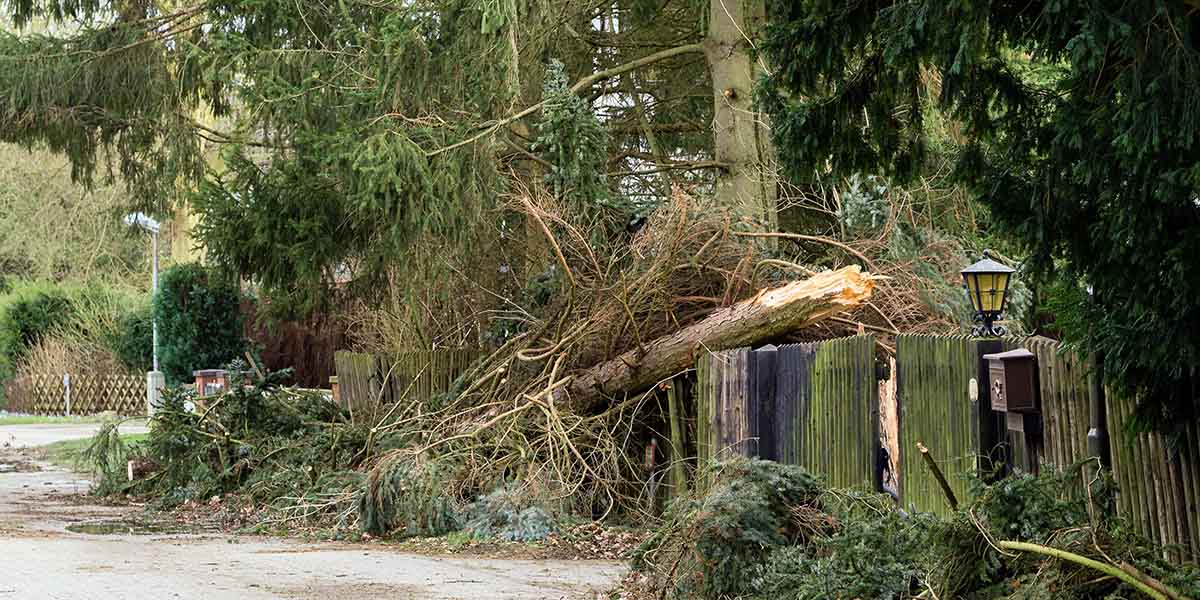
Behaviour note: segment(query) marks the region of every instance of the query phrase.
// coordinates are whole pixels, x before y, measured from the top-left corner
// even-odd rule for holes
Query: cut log
[[[700,352],[727,349],[750,345],[800,329],[836,313],[856,307],[870,298],[875,280],[856,265],[833,271],[823,272],[808,279],[761,291],[753,297],[715,312],[701,321],[669,335],[653,340],[640,349],[631,350],[613,359],[575,373],[568,389],[570,406],[581,411],[593,410],[609,396],[643,390],[693,365]]]
[[[130,482],[146,477],[160,469],[159,465],[151,460],[143,458],[138,458],[127,461],[127,475]]]

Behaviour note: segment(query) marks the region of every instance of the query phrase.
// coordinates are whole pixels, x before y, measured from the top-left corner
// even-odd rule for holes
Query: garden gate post
[[[1004,434],[1007,429],[1005,415],[992,410],[990,385],[989,364],[983,355],[1003,352],[1003,343],[997,339],[982,339],[977,341],[977,380],[978,400],[972,406],[978,428],[977,433],[977,472],[982,478],[1002,477],[1008,473],[1008,453],[1004,443]]]

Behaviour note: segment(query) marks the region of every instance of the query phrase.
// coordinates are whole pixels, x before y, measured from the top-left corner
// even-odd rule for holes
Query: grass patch
[[[17,425],[52,424],[68,425],[73,424],[90,424],[102,422],[105,418],[100,415],[72,416],[49,416],[27,415],[0,415],[0,426]]]
[[[46,460],[60,467],[71,469],[77,468],[81,454],[91,444],[92,438],[73,439],[50,444],[41,448]],[[145,440],[148,434],[140,433],[138,434],[125,434],[120,436],[121,441],[127,446]]]

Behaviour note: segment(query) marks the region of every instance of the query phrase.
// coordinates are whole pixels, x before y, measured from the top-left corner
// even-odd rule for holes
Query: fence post
[[[681,384],[677,378],[673,378],[667,386],[669,428],[671,441],[669,470],[671,490],[670,496],[675,499],[687,495],[687,480],[685,464],[687,454],[685,449],[682,407],[679,397]]]
[[[1104,357],[1103,352],[1092,352],[1090,363],[1092,367],[1089,374],[1090,401],[1090,428],[1087,435],[1089,456],[1099,458],[1101,465],[1106,469],[1110,469],[1112,464],[1107,426],[1107,406],[1103,381],[1104,375]]]
[[[64,396],[65,406],[65,415],[69,417],[71,414],[71,379],[69,373],[64,373],[63,376]]]
[[[992,411],[989,366],[983,355],[1003,352],[1003,343],[997,339],[981,339],[976,341],[977,377],[978,401],[973,406],[978,427],[977,453],[978,457],[977,471],[980,476],[989,480],[995,477],[1002,477],[1007,474],[1007,452],[1002,443],[1002,436],[1007,427],[1004,416]],[[998,470],[997,465],[1005,465],[1004,470]]]
[[[750,396],[750,403],[754,405],[755,426],[757,437],[757,451],[750,454],[762,459],[779,461],[779,454],[776,442],[775,425],[775,401],[777,350],[775,345],[767,345],[751,353],[753,362],[752,383],[754,391]]]

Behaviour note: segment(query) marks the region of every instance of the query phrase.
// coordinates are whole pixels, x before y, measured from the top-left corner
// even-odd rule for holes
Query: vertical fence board
[[[918,510],[948,515],[949,510],[942,493],[915,448],[918,441],[925,444],[946,474],[949,485],[958,497],[966,498],[968,481],[962,475],[974,471],[977,431],[974,414],[967,392],[969,380],[976,377],[976,354],[973,341],[963,337],[947,336],[902,335],[897,339],[897,393],[901,416],[900,431],[900,491],[903,503]]]
[[[468,369],[480,355],[478,351],[463,349],[441,349],[443,350],[402,352],[387,356],[338,351],[334,358],[339,384],[339,391],[343,405],[350,410],[355,421],[370,424],[405,405],[414,405],[417,412],[430,405],[441,395],[451,391],[455,380]]]

